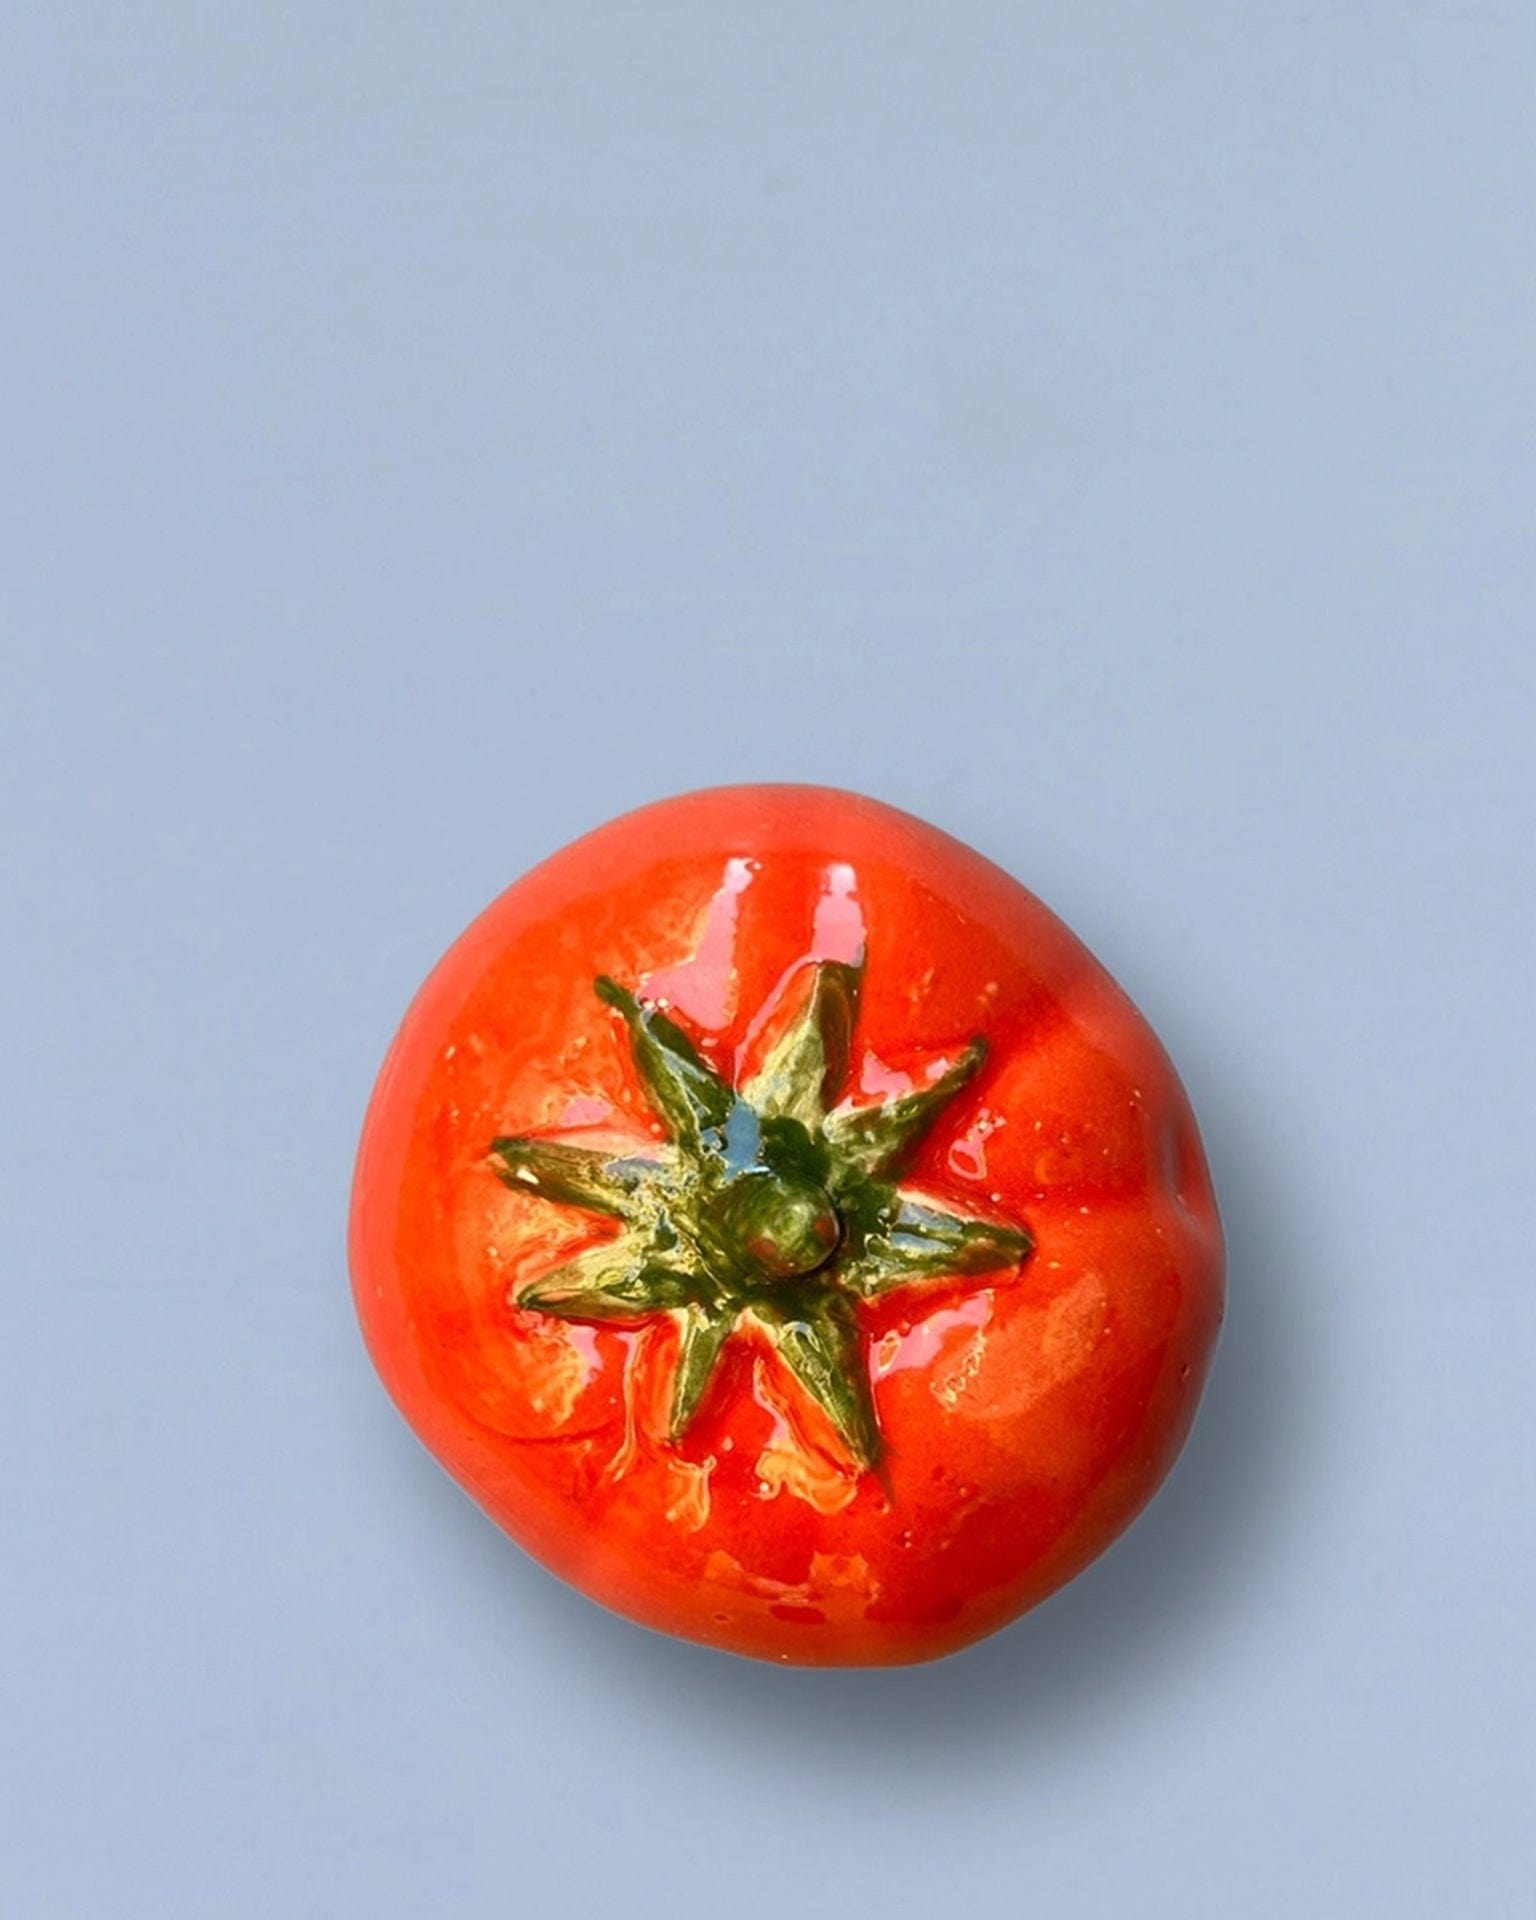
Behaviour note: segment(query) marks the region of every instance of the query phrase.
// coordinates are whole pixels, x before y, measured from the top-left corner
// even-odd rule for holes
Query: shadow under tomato
[[[1207,1096],[1200,1103],[1228,1241],[1228,1313],[1208,1388],[1185,1452],[1153,1504],[1109,1552],[1042,1607],[972,1649],[933,1664],[885,1670],[792,1669],[737,1659],[642,1630],[582,1600],[537,1568],[477,1514],[400,1434],[419,1465],[423,1531],[449,1531],[471,1560],[481,1556],[488,1605],[516,1627],[519,1648],[541,1647],[545,1663],[575,1649],[588,1677],[650,1705],[680,1738],[749,1744],[756,1761],[857,1765],[863,1776],[934,1772],[954,1779],[1006,1752],[1052,1754],[1102,1728],[1122,1730],[1216,1656],[1223,1638],[1241,1632],[1284,1575],[1287,1536],[1319,1443],[1318,1371],[1306,1358],[1296,1278],[1326,1242],[1325,1226],[1299,1204],[1307,1169],[1274,1138],[1253,1139],[1248,1124],[1258,1110],[1275,1126],[1275,1103],[1246,1108],[1230,1086],[1227,1106]]]

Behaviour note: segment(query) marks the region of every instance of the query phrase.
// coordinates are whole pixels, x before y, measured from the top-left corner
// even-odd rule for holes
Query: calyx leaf
[[[594,983],[598,996],[622,1015],[629,1030],[633,1058],[648,1098],[677,1141],[696,1150],[706,1132],[724,1129],[738,1100],[736,1093],[705,1060],[681,1029],[662,1010],[643,1005],[634,994],[605,975]]]
[[[578,1321],[637,1321],[660,1312],[686,1307],[698,1300],[703,1290],[699,1277],[652,1262],[634,1237],[625,1236],[588,1250],[514,1294],[515,1305]]]
[[[816,963],[810,988],[797,1015],[770,1050],[756,1075],[743,1090],[743,1096],[763,1117],[787,1117],[810,1129],[818,1128],[847,1081],[862,973],[861,966],[826,961]]]
[[[861,1333],[850,1301],[828,1288],[817,1293],[804,1292],[798,1297],[755,1304],[754,1312],[767,1329],[780,1356],[830,1422],[858,1464],[868,1470],[880,1464],[882,1446]]]
[[[688,1309],[682,1322],[678,1362],[674,1381],[669,1434],[674,1440],[683,1437],[699,1410],[738,1315],[734,1309],[694,1305]]]
[[[882,1222],[864,1236],[862,1248],[839,1268],[841,1282],[865,1298],[872,1298],[892,1288],[923,1279],[976,1275],[1019,1264],[1034,1245],[1028,1233],[1011,1226],[963,1217],[936,1206],[893,1192]]]
[[[613,1215],[625,1215],[627,1202],[653,1167],[642,1161],[611,1156],[564,1143],[527,1136],[502,1136],[493,1141],[488,1152],[497,1175],[511,1190],[535,1193],[546,1199]]]
[[[988,1055],[985,1042],[979,1038],[972,1041],[946,1071],[924,1086],[896,1095],[878,1105],[838,1108],[826,1117],[825,1136],[835,1155],[869,1176],[890,1177],[900,1173],[944,1107],[978,1071]]]

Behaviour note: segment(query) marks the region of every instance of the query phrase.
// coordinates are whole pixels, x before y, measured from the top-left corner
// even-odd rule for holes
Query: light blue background
[[[0,26],[4,201],[3,1308],[0,1379],[6,1546],[1,1884],[17,1920],[556,1915],[1216,1917],[1509,1916],[1532,1877],[1533,774],[1536,432],[1532,10],[1519,4],[826,5],[37,4]],[[341,1243],[354,1137],[375,1068],[408,996],[447,941],[512,876],[586,827],[667,790],[739,778],[823,779],[878,793],[969,839],[1039,890],[1095,947],[1164,1033],[1200,1112],[1231,1231],[1232,1312],[1202,1422],[1171,1485],[1132,1535],[1063,1597],[968,1657],[887,1675],[769,1671],[652,1638],[555,1587],[453,1490],[385,1404],[354,1335]]]

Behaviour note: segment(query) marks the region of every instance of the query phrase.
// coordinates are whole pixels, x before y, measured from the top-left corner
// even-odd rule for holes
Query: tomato
[[[364,1126],[349,1237],[356,1304],[371,1356],[402,1413],[451,1474],[528,1551],[592,1598],[647,1625],[749,1656],[812,1664],[889,1664],[935,1658],[1000,1627],[1076,1574],[1132,1520],[1167,1472],[1189,1427],[1220,1320],[1223,1242],[1193,1115],[1171,1065],[1143,1019],[1068,928],[1004,872],[940,831],[875,801],[828,789],[769,785],[716,789],[654,804],[586,835],[510,887],[447,952],[411,1007],[383,1067]]]

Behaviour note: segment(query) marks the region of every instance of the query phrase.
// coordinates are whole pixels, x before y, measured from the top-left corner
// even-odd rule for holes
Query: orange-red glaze
[[[452,1474],[525,1549],[598,1601],[656,1628],[754,1657],[814,1664],[888,1664],[936,1658],[998,1628],[1072,1577],[1122,1530],[1164,1478],[1189,1428],[1221,1317],[1222,1235],[1193,1115],[1171,1065],[1143,1019],[1071,932],[1003,871],[936,829],[877,802],[825,788],[759,786],[702,791],[645,808],[588,834],[510,887],[448,951],[412,1005],[376,1084],[357,1163],[350,1240],[356,1304],[372,1359],[408,1422]],[[766,1347],[734,1341],[699,1418],[681,1444],[664,1439],[675,1333],[666,1319],[634,1330],[573,1324],[510,1305],[508,1293],[605,1231],[603,1222],[498,1183],[484,1160],[493,1136],[543,1132],[607,1147],[656,1137],[619,1023],[591,990],[602,972],[664,998],[727,1078],[754,1058],[752,1024],[797,961],[848,958],[868,948],[853,1081],[872,1100],[979,1033],[989,1061],[925,1141],[910,1182],[1027,1227],[1036,1248],[1019,1269],[895,1294],[860,1308],[886,1458],[884,1477],[858,1472],[822,1416]]]

